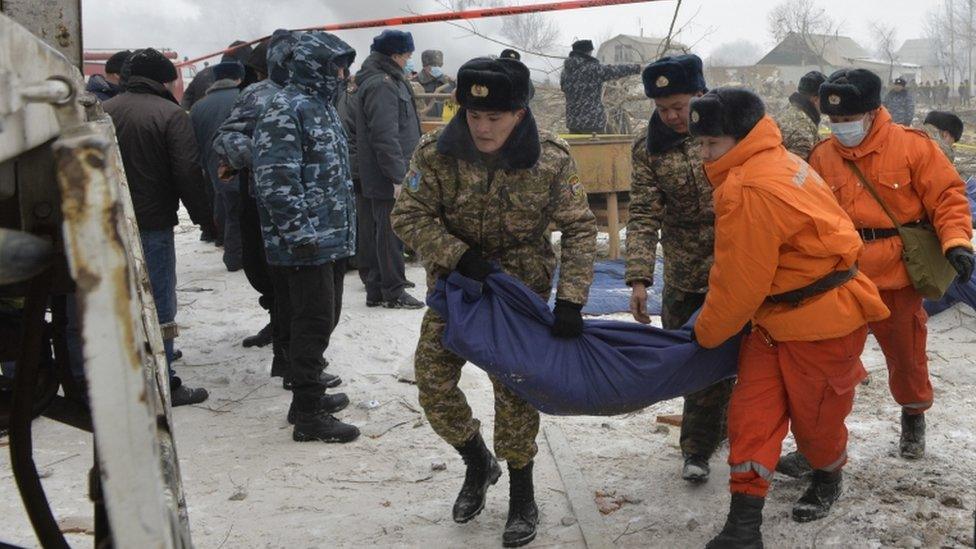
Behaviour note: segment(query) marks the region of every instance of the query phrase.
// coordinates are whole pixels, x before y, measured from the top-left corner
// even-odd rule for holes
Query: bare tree
[[[714,48],[713,52],[705,61],[708,66],[727,67],[754,65],[763,55],[763,51],[760,45],[749,40],[743,39],[733,41],[721,44]]]
[[[492,41],[500,45],[518,50],[524,53],[548,59],[563,59],[554,54],[560,38],[560,29],[551,18],[541,13],[530,13],[519,15],[501,17],[502,21],[497,38],[483,32],[472,22],[468,20],[465,24],[448,22],[452,26],[464,29],[473,35]],[[453,11],[461,11],[476,8],[500,7],[507,4],[502,0],[437,0],[441,5]]]
[[[924,25],[925,35],[932,43],[938,63],[942,69],[945,80],[954,90],[957,83],[972,78],[972,53],[976,45],[976,23],[973,16],[976,11],[976,0],[943,0],[929,11]]]
[[[552,19],[540,13],[532,13],[521,15],[504,17],[502,23],[500,34],[505,38],[525,51],[531,51],[552,52],[560,37],[560,29]]]
[[[823,71],[825,63],[824,55],[828,48],[838,38],[842,23],[831,18],[824,8],[820,7],[815,0],[786,0],[773,8],[768,15],[769,32],[778,44],[792,34],[798,36],[814,54],[817,59],[810,59],[808,64],[818,64]]]
[[[893,78],[894,64],[897,59],[896,51],[897,49],[897,40],[895,26],[885,24],[880,22],[875,22],[869,25],[875,41],[877,54],[888,61],[889,66],[888,79],[889,83]]]

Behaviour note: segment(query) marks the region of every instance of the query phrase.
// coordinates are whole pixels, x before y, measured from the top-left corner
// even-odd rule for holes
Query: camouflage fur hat
[[[874,73],[865,69],[841,69],[831,74],[827,81],[819,87],[821,113],[828,115],[853,115],[872,111],[881,107],[881,79]]]
[[[744,138],[765,115],[765,107],[760,97],[746,88],[722,87],[710,91],[701,97],[693,99],[690,106],[690,120],[689,131],[694,136],[731,136],[738,140]]]
[[[923,123],[933,126],[941,131],[945,131],[952,135],[954,140],[958,141],[962,136],[964,125],[960,117],[951,112],[943,111],[930,111],[926,116]]]
[[[460,106],[470,110],[489,111],[512,111],[527,107],[530,96],[530,72],[520,61],[508,58],[475,58],[462,65],[458,71],[456,97]]]
[[[642,79],[646,96],[650,98],[664,97],[677,94],[693,94],[706,91],[706,87],[701,58],[693,54],[664,57],[648,65],[642,72]]]
[[[797,91],[806,95],[817,95],[820,87],[828,78],[821,71],[813,70],[805,74],[798,82]]]

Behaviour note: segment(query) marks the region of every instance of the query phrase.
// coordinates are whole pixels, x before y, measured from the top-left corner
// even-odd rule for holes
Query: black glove
[[[559,299],[557,299],[553,312],[555,319],[551,332],[555,337],[570,338],[579,337],[583,332],[582,305],[573,303]]]
[[[294,247],[292,250],[294,257],[299,260],[308,260],[314,258],[318,253],[318,245],[314,242],[309,242]]]
[[[956,246],[946,251],[946,258],[959,275],[960,282],[965,283],[971,279],[974,271],[974,256],[973,251],[963,246]]]
[[[484,259],[479,251],[473,248],[469,248],[461,257],[457,264],[456,269],[461,275],[479,282],[484,282],[488,275],[492,273],[494,269],[488,261]]]

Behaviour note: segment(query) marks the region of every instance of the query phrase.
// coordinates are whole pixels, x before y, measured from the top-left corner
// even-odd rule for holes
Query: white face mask
[[[830,123],[829,125],[832,133],[843,146],[850,148],[858,146],[863,141],[867,134],[867,124],[871,121],[866,115],[863,119],[849,122]]]
[[[438,78],[442,76],[443,75],[443,71],[441,67],[436,66],[432,66],[431,68],[430,66],[430,75],[434,77],[434,78]]]

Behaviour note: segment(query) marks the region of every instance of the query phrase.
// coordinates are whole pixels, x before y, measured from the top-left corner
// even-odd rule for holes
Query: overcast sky
[[[235,39],[252,39],[269,33],[277,27],[305,27],[320,24],[445,11],[435,0],[82,0],[85,48],[103,48],[168,47],[191,57],[224,47]],[[744,39],[758,43],[765,52],[773,45],[767,22],[768,11],[783,0],[683,0],[676,27],[685,27],[677,39],[686,44],[695,44],[694,51],[705,58],[721,44]],[[677,0],[659,0],[640,4],[553,12],[549,14],[561,30],[560,41],[567,51],[574,38],[591,38],[595,43],[618,34],[638,34],[642,26],[645,36],[665,36]],[[852,37],[870,51],[874,49],[870,28],[872,21],[896,26],[898,41],[924,36],[923,24],[926,14],[937,2],[931,0],[818,0],[831,16],[843,24],[842,33]],[[445,70],[452,71],[470,57],[487,53],[495,54],[503,47],[443,23],[431,23],[404,27],[413,32],[418,50],[432,48],[445,50]],[[337,33],[359,51],[358,62],[366,57],[371,39],[379,30],[367,29]],[[496,36],[500,25],[498,20],[482,19],[474,23],[481,32]],[[527,62],[534,68],[545,68],[545,60],[534,59]],[[545,0],[518,1],[511,4],[540,3]]]

